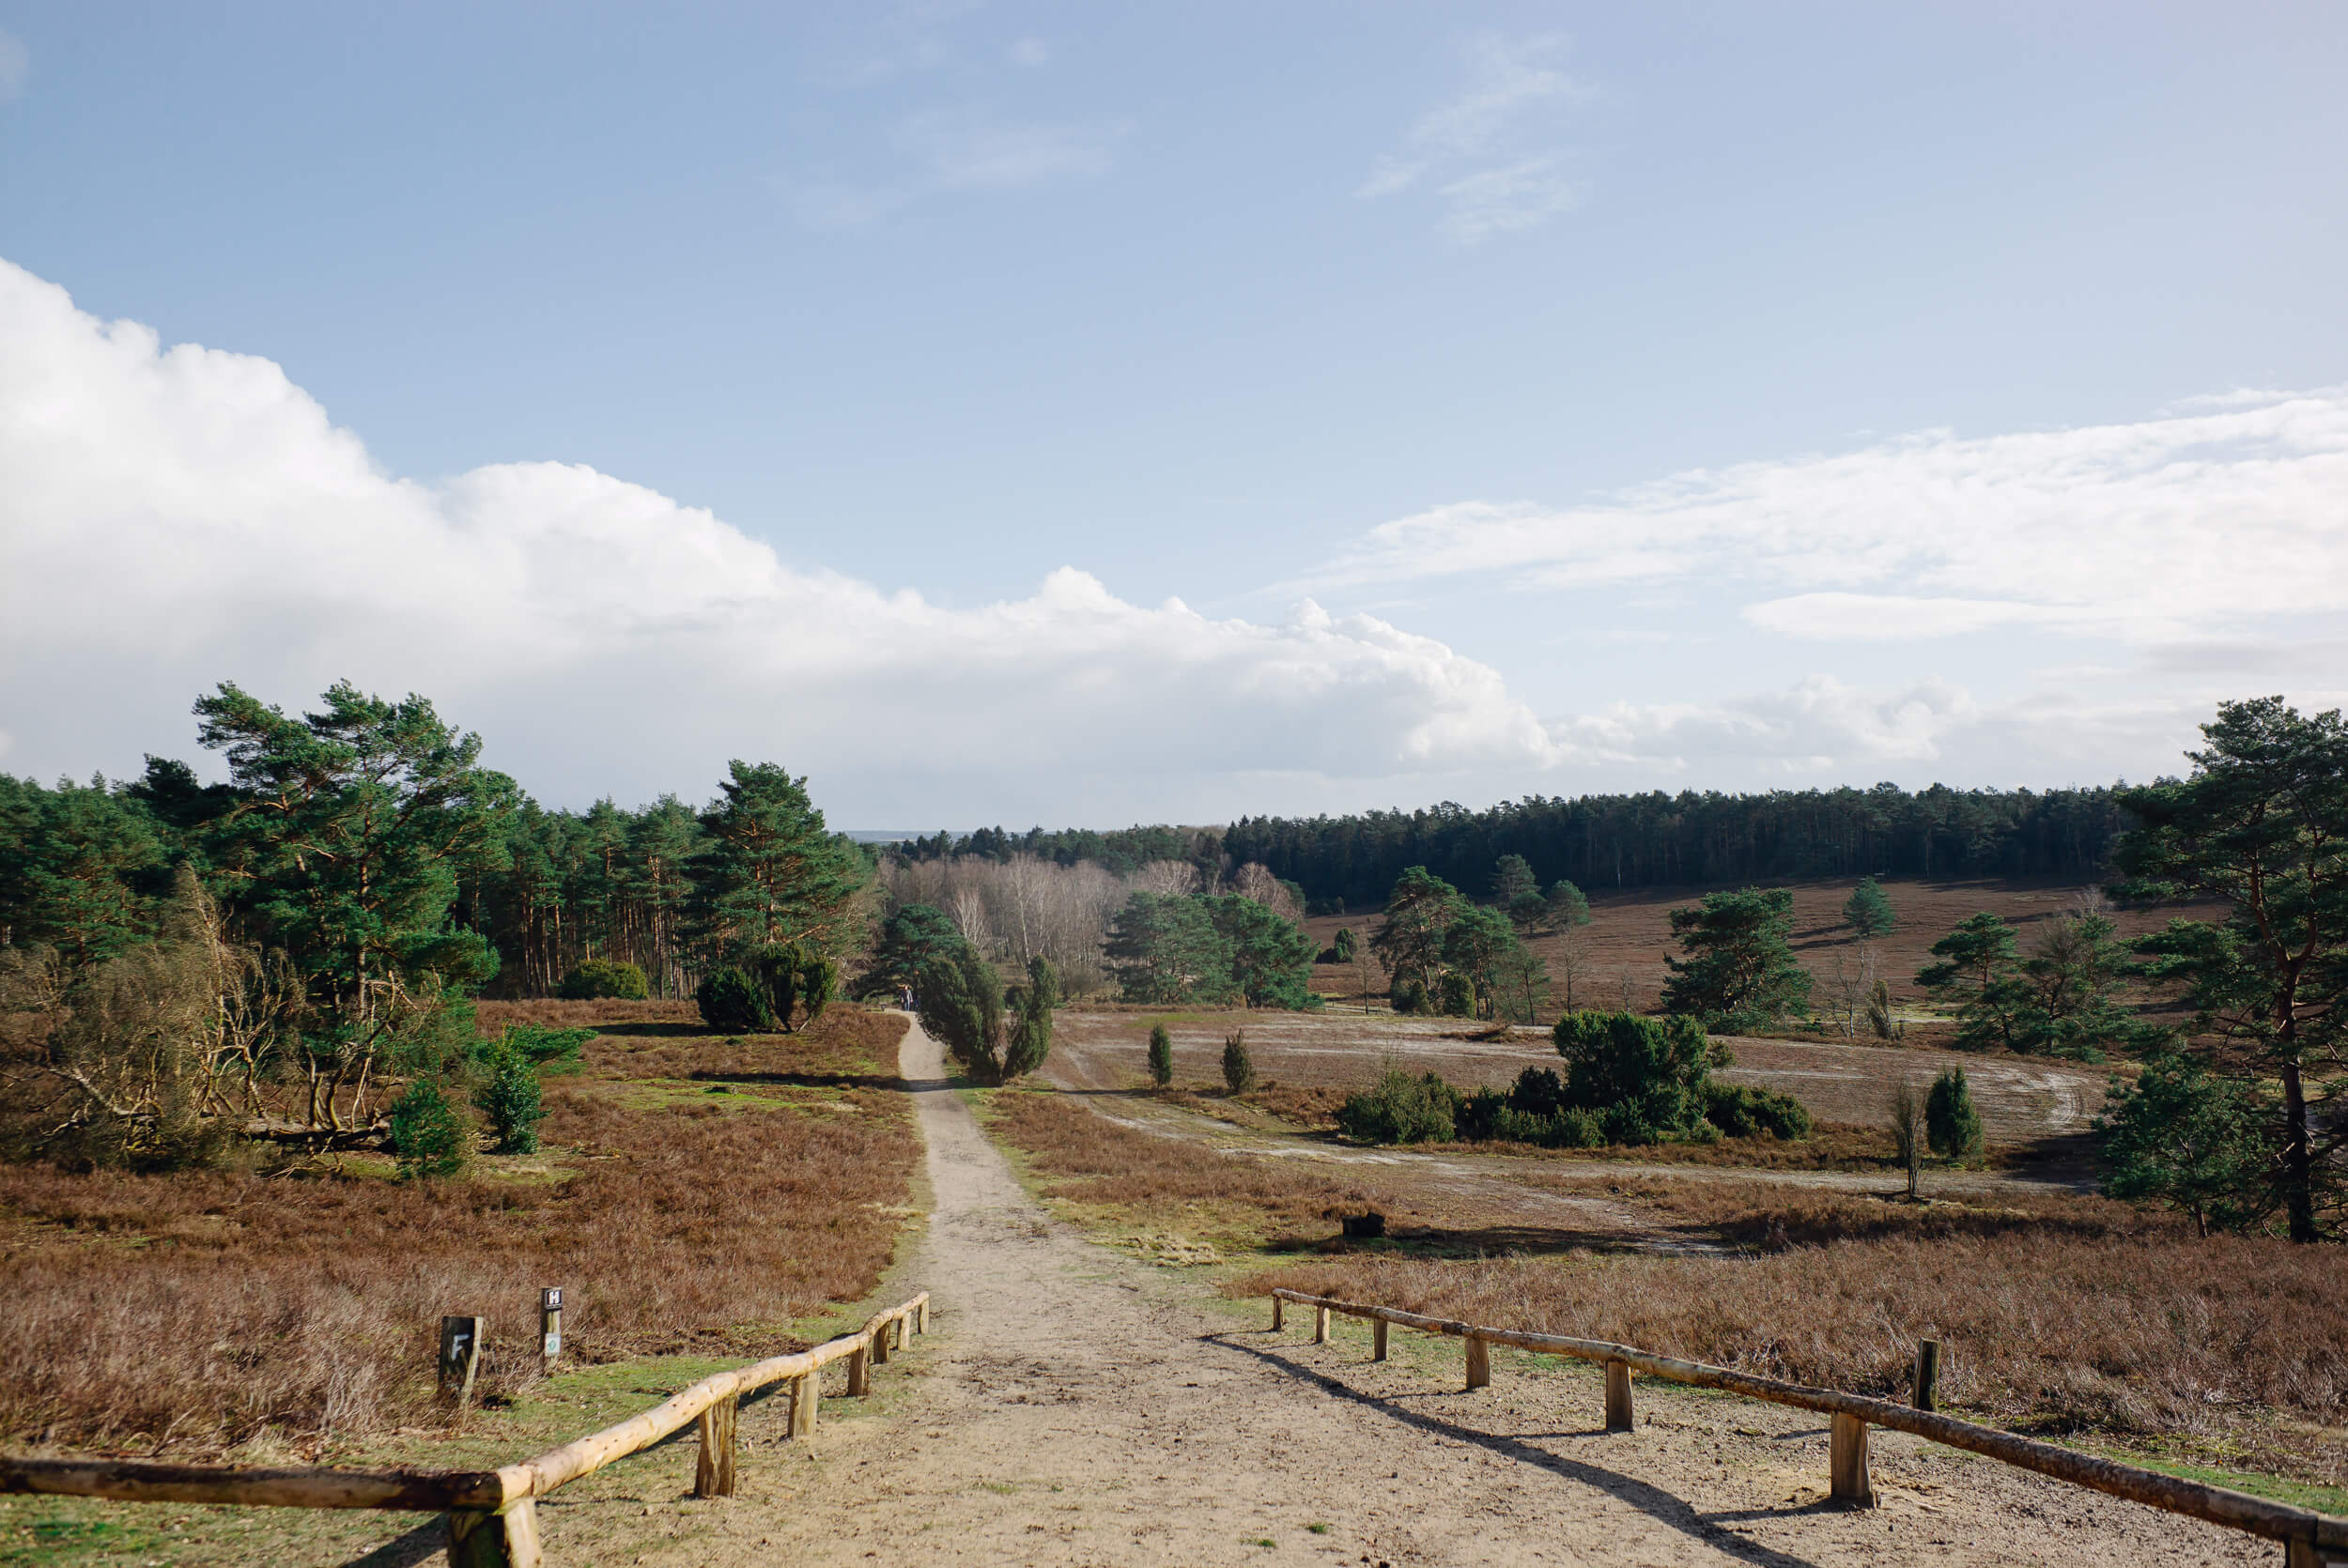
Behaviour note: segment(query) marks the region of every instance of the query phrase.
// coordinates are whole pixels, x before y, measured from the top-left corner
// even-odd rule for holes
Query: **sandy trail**
[[[1492,1388],[1460,1392],[1459,1345],[1397,1333],[1393,1361],[1369,1363],[1366,1334],[1349,1325],[1327,1346],[1220,1315],[1182,1272],[1150,1268],[1084,1242],[1028,1198],[944,1076],[937,1047],[915,1027],[902,1048],[927,1143],[935,1212],[906,1284],[935,1293],[934,1333],[879,1374],[873,1400],[831,1402],[812,1440],[780,1444],[779,1410],[745,1410],[741,1494],[707,1503],[678,1496],[673,1458],[632,1490],[546,1512],[549,1561],[1089,1563],[1736,1563],[2252,1561],[2273,1554],[2240,1538],[1878,1434],[1876,1469],[1885,1506],[1866,1514],[1824,1509],[1825,1433],[1797,1412],[1643,1384],[1638,1432],[1600,1435],[1596,1376],[1524,1365],[1496,1353]]]

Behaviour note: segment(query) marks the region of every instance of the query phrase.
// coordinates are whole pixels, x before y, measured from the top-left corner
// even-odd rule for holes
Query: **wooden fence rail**
[[[926,1292],[871,1318],[858,1330],[803,1351],[712,1375],[638,1416],[526,1461],[491,1471],[263,1469],[128,1460],[0,1458],[0,1493],[62,1495],[135,1501],[425,1511],[446,1514],[452,1568],[539,1568],[542,1561],[533,1500],[672,1435],[689,1422],[700,1422],[695,1496],[729,1496],[734,1487],[735,1414],[741,1397],[779,1382],[790,1383],[789,1437],[808,1437],[816,1423],[822,1370],[834,1361],[848,1360],[850,1394],[868,1392],[872,1364],[885,1363],[911,1332],[927,1332],[931,1299]]]
[[[2348,1562],[2348,1520],[2105,1459],[1894,1402],[1780,1380],[1606,1342],[1479,1326],[1280,1288],[1274,1290],[1274,1330],[1283,1328],[1283,1303],[1309,1306],[1315,1310],[1315,1344],[1326,1341],[1331,1314],[1368,1319],[1373,1326],[1373,1359],[1385,1360],[1387,1324],[1466,1340],[1466,1385],[1470,1390],[1489,1384],[1489,1346],[1496,1345],[1600,1363],[1604,1368],[1606,1430],[1628,1430],[1631,1424],[1631,1372],[1823,1413],[1830,1417],[1830,1496],[1859,1506],[1873,1502],[1865,1437],[1870,1425],[1888,1427],[2124,1499],[2209,1521],[2285,1544],[2288,1568],[2321,1568],[2325,1562]]]

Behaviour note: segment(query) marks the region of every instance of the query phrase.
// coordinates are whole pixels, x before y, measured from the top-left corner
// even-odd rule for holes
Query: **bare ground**
[[[746,1410],[742,1494],[702,1504],[680,1497],[675,1462],[545,1514],[549,1561],[1184,1563],[1283,1560],[1360,1563],[2207,1563],[2271,1560],[2270,1545],[1878,1433],[1876,1511],[1848,1514],[1824,1504],[1825,1432],[1797,1411],[1643,1384],[1637,1432],[1600,1434],[1595,1375],[1496,1356],[1492,1388],[1461,1392],[1457,1345],[1397,1334],[1395,1360],[1368,1363],[1366,1336],[1349,1329],[1322,1346],[1213,1299],[1183,1272],[1148,1268],[1085,1242],[1029,1198],[944,1076],[936,1047],[916,1029],[903,1046],[927,1145],[935,1217],[909,1283],[936,1293],[935,1333],[879,1376],[882,1392],[863,1407],[832,1404],[811,1442],[777,1444],[778,1412]]]

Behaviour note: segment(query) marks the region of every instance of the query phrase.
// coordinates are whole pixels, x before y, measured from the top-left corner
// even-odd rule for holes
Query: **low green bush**
[[[470,1140],[467,1127],[437,1081],[427,1078],[415,1081],[389,1109],[390,1134],[402,1176],[410,1178],[450,1176],[463,1171]]]
[[[695,999],[702,1018],[712,1029],[741,1033],[769,1033],[778,1027],[766,988],[745,970],[728,966],[710,971],[697,990]]]
[[[1806,1138],[1812,1130],[1812,1119],[1805,1106],[1789,1095],[1746,1085],[1712,1081],[1707,1083],[1705,1124],[1730,1137],[1768,1136],[1787,1141]]]
[[[1455,1115],[1461,1101],[1459,1092],[1433,1072],[1416,1078],[1399,1070],[1389,1070],[1370,1088],[1349,1097],[1336,1113],[1337,1126],[1346,1135],[1368,1144],[1405,1144],[1451,1141],[1456,1135]]]
[[[641,1000],[648,996],[648,983],[641,967],[632,962],[588,958],[565,974],[557,988],[557,996],[569,1000],[610,999]]]

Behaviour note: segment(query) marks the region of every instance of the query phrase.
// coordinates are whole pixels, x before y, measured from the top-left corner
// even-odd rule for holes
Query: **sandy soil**
[[[916,1029],[903,1047],[925,1133],[935,1212],[909,1283],[935,1292],[935,1333],[879,1375],[881,1392],[863,1406],[832,1403],[811,1441],[778,1443],[779,1410],[745,1410],[741,1494],[703,1504],[678,1496],[683,1468],[669,1456],[626,1495],[546,1510],[548,1561],[1135,1563],[2196,1563],[2271,1560],[2268,1545],[1878,1433],[1875,1476],[1885,1505],[1858,1514],[1824,1506],[1825,1433],[1800,1412],[1643,1385],[1637,1432],[1599,1433],[1596,1376],[1495,1358],[1493,1387],[1461,1392],[1459,1345],[1396,1333],[1396,1359],[1375,1365],[1356,1327],[1316,1347],[1303,1332],[1270,1333],[1259,1309],[1237,1320],[1180,1270],[1151,1268],[1090,1245],[1053,1221],[1026,1194],[944,1077],[935,1046]]]

